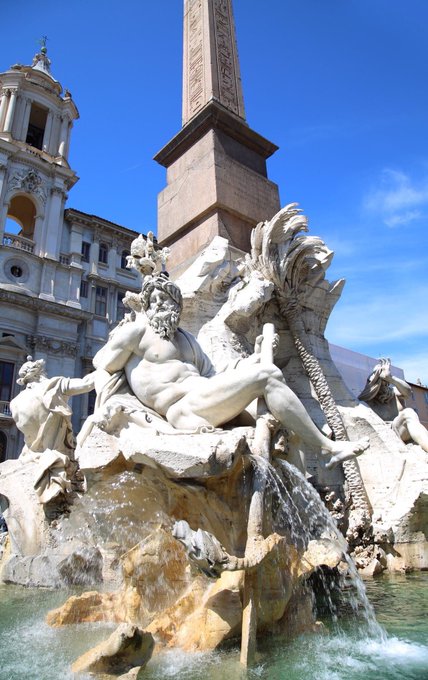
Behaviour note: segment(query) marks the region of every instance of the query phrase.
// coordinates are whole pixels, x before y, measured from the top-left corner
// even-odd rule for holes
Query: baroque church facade
[[[126,268],[126,259],[136,232],[106,220],[65,206],[68,193],[79,179],[68,163],[71,129],[79,114],[71,96],[51,74],[50,61],[43,45],[30,66],[15,65],[0,75],[0,421],[0,461],[18,456],[23,443],[11,417],[9,404],[19,389],[16,384],[19,368],[28,356],[45,359],[48,375],[82,376],[92,369],[92,358],[105,341],[110,330],[125,315],[122,300],[126,290],[139,290],[138,274]],[[75,432],[91,410],[92,394],[73,399],[73,417]]]

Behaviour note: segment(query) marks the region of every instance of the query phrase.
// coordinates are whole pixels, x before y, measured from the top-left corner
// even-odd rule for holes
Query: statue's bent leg
[[[324,455],[329,453],[332,457],[326,466],[331,468],[339,463],[362,453],[370,445],[367,437],[356,442],[340,441],[333,441],[326,437],[315,425],[301,402],[287,385],[281,375],[281,380],[276,376],[271,376],[267,382],[265,397],[269,410],[282,424],[300,436],[305,443],[319,447]]]
[[[422,425],[416,412],[410,408],[405,408],[395,419],[392,424],[393,429],[404,442],[412,441],[419,445],[424,450],[428,452],[428,432],[424,426]]]
[[[286,384],[281,371],[274,365],[249,364],[244,362],[235,369],[208,379],[204,378],[189,381],[189,393],[169,408],[166,418],[175,428],[193,430],[204,423],[216,427],[227,422],[239,414],[255,399],[264,396],[269,409],[283,426],[295,432],[307,443],[317,447],[333,456],[327,465],[332,467],[338,463],[361,453],[368,447],[368,440],[364,439],[358,442],[335,442],[325,437],[313,422],[299,399]]]
[[[175,428],[193,430],[202,425],[220,426],[240,414],[256,398],[264,395],[267,382],[272,375],[283,376],[276,366],[263,367],[258,364],[244,364],[235,369],[216,375],[210,378],[188,379],[189,390],[187,394],[169,408],[166,414],[167,419]],[[186,387],[186,380],[182,385]]]

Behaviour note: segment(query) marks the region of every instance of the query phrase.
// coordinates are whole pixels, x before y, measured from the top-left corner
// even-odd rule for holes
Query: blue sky
[[[419,378],[428,385],[428,254],[428,141],[427,128],[428,0],[233,0],[247,119],[251,127],[281,147],[269,162],[269,177],[279,184],[282,205],[296,200],[309,218],[310,232],[323,238],[336,254],[328,275],[329,280],[345,277],[348,283],[326,329],[329,341],[374,357],[389,356],[411,382]],[[71,92],[81,114],[73,129],[70,162],[81,179],[69,195],[68,206],[99,215],[139,231],[156,230],[156,196],[165,184],[165,170],[151,158],[181,127],[182,0],[72,0],[68,2],[16,0],[2,7],[1,71],[16,62],[30,63],[40,37],[47,34],[53,75]]]

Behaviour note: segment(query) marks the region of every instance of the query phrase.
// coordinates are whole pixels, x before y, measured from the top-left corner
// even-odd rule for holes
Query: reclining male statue
[[[333,467],[340,462],[361,454],[368,446],[366,438],[356,442],[333,441],[324,436],[314,424],[297,396],[289,389],[279,368],[272,364],[263,366],[260,362],[260,338],[256,344],[254,355],[241,360],[221,373],[217,373],[195,338],[190,334],[178,327],[182,305],[180,289],[163,275],[145,277],[138,305],[133,300],[134,318],[129,317],[114,330],[105,346],[93,357],[98,376],[96,383],[99,404],[103,404],[115,394],[116,384],[120,392],[131,391],[140,402],[142,410],[147,407],[164,418],[172,429],[191,432],[216,428],[225,424],[243,412],[257,397],[264,397],[269,410],[280,423],[300,436],[303,441],[319,448],[324,455],[331,455],[327,467]]]

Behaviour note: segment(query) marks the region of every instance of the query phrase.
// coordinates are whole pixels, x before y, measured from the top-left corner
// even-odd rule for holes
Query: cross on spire
[[[41,52],[45,54],[47,51],[47,47],[46,45],[48,38],[47,36],[42,36],[41,39],[38,40],[38,44],[39,44],[41,48]]]

